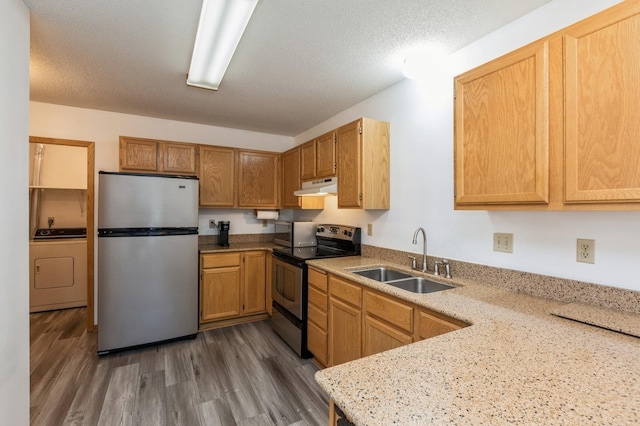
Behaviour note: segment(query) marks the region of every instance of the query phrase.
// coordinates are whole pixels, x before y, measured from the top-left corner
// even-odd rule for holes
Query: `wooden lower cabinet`
[[[332,296],[329,301],[329,324],[328,335],[329,365],[332,366],[358,359],[362,357],[362,349],[361,345],[362,337],[362,313],[361,308],[350,305]]]
[[[216,321],[249,316],[257,314],[266,313],[266,251],[248,251],[246,252],[219,253],[205,254],[201,255],[200,310],[200,323],[210,323]]]
[[[413,338],[414,308],[404,303],[395,300],[389,297],[367,290],[365,294],[364,308],[365,312],[363,328],[363,356],[371,355],[405,345],[414,342]]]
[[[266,308],[266,251],[250,251],[243,254],[243,264],[244,274],[243,278],[244,284],[244,295],[243,314],[250,314],[254,313],[265,312]]]
[[[447,333],[467,326],[467,324],[463,322],[432,311],[422,310],[418,313],[418,338],[421,340]]]
[[[205,322],[241,315],[241,252],[233,253],[206,255],[201,256],[201,279],[200,298],[201,304],[200,321]]]
[[[363,338],[363,356],[371,355],[388,350],[397,348],[413,342],[413,337],[402,332],[384,322],[379,320],[372,316],[365,315],[364,319]]]
[[[325,332],[319,325],[323,320],[322,310],[317,307],[323,303],[323,293],[310,283],[309,290],[309,301],[308,344],[309,348],[321,365],[332,366],[399,347],[410,343],[456,330],[468,326],[464,322],[413,304],[330,274],[328,281],[328,325],[326,331],[327,353],[327,363],[323,363]]]
[[[328,285],[326,273],[310,267],[308,271],[308,311],[307,334],[307,346],[309,350],[314,356],[316,362],[322,366],[328,365],[328,341],[327,337],[328,323]]]

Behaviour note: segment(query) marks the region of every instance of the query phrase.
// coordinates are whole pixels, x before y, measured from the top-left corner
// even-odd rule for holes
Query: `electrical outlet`
[[[212,229],[216,228],[216,224],[214,219],[209,219],[209,228]]]
[[[372,236],[373,234],[372,224],[367,224],[367,234],[368,236]]]
[[[577,239],[576,257],[576,261],[578,262],[594,264],[595,262],[595,240],[591,239]]]
[[[493,233],[493,250],[499,252],[509,253],[513,253],[513,233]]]

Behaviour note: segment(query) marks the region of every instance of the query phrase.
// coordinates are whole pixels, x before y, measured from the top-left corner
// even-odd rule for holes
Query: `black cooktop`
[[[306,260],[341,257],[359,255],[360,253],[344,251],[320,246],[318,247],[285,248],[275,248],[273,251],[283,255],[301,260]]]

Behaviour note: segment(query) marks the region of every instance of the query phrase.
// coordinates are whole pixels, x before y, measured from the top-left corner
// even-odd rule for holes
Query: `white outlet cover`
[[[591,239],[577,239],[576,250],[576,262],[584,263],[595,264],[595,240]]]

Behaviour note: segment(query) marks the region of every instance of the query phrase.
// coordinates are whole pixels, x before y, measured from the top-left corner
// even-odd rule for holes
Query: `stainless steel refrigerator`
[[[198,327],[198,178],[101,172],[99,174],[98,226],[98,354],[102,355],[113,351],[197,334]]]

